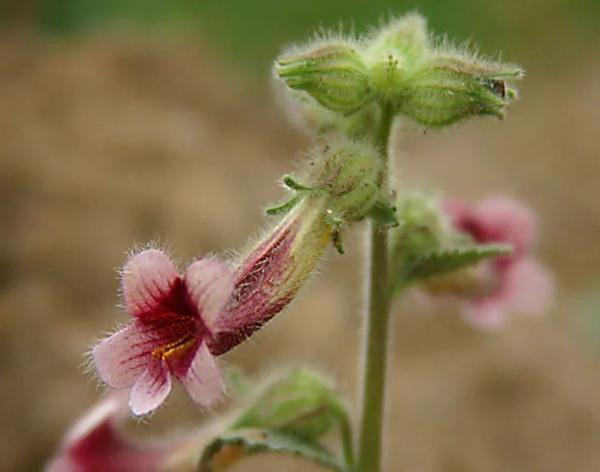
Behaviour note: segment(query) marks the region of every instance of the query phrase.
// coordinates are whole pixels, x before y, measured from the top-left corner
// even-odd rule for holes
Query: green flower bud
[[[369,54],[374,54],[384,51],[393,51],[404,56],[409,63],[414,63],[420,59],[429,49],[429,36],[427,30],[427,23],[424,17],[417,13],[410,13],[393,20],[379,30],[377,34],[372,40],[369,50]]]
[[[278,59],[275,68],[276,74],[292,89],[305,91],[324,107],[331,110],[345,114],[353,113],[372,100],[372,95],[367,70],[360,53],[352,44],[340,40],[318,44],[305,51]]]
[[[327,211],[336,222],[342,222],[359,221],[368,215],[379,198],[380,194],[379,184],[381,168],[381,160],[375,148],[364,144],[351,143],[327,150],[325,158],[317,178],[318,186],[327,197]]]
[[[424,125],[433,127],[446,125],[474,115],[492,115],[502,119],[506,106],[510,100],[516,96],[516,91],[508,86],[506,79],[519,79],[524,73],[518,66],[499,64],[463,57],[458,54],[436,54],[406,74],[401,86],[397,86],[392,100],[400,112]]]
[[[370,66],[372,73],[382,72],[391,57],[400,63],[413,64],[417,63],[430,50],[429,37],[427,30],[427,20],[417,13],[410,13],[391,21],[379,29],[376,34],[372,37],[365,55],[366,61]]]
[[[294,197],[266,210],[267,214],[278,215],[299,211],[295,209],[305,207],[311,209],[319,230],[311,232],[324,235],[323,241],[331,240],[338,251],[343,254],[344,250],[341,240],[341,231],[346,224],[372,216],[376,219],[392,226],[396,223],[395,210],[382,196],[380,185],[382,160],[376,149],[368,145],[350,142],[330,146],[317,150],[303,168],[304,174],[299,178],[287,175],[283,177],[282,182],[288,189],[294,192]]]
[[[410,259],[419,255],[428,253],[439,248],[447,230],[444,221],[440,215],[439,204],[436,198],[424,195],[413,195],[405,199],[401,205],[399,218],[401,222],[401,227],[392,233],[394,251],[403,259]]]
[[[306,198],[312,199],[314,206],[322,206],[324,212],[328,215],[328,219],[338,227],[347,222],[358,221],[369,215],[377,202],[385,202],[381,197],[380,184],[382,161],[375,147],[366,144],[354,142],[347,142],[342,144],[327,145],[324,149],[315,150],[310,160],[303,166],[304,174],[297,178],[287,175],[283,177],[282,183],[296,194],[292,198],[274,207],[267,209],[267,213],[273,215],[286,213]]]
[[[417,13],[411,13],[394,20],[383,26],[371,40],[365,54],[365,60],[369,68],[371,80],[374,89],[381,99],[391,102],[403,88],[407,74],[415,67],[429,51],[429,38],[425,19]]]

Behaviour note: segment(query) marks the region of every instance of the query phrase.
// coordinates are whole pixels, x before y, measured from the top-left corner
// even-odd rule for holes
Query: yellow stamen
[[[191,346],[195,341],[194,335],[186,335],[178,340],[163,346],[157,348],[152,351],[152,356],[166,360],[171,357],[185,353]]]

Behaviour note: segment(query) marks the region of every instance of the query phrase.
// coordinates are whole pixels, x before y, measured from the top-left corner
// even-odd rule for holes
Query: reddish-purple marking
[[[294,223],[285,226],[257,248],[236,270],[236,279],[233,292],[224,310],[220,316],[220,321],[216,336],[208,341],[208,346],[212,354],[219,355],[228,351],[249,337],[265,323],[282,310],[292,299],[295,293],[287,293],[274,299],[275,293],[280,287],[284,285],[288,276],[289,268],[290,249],[295,238]]]

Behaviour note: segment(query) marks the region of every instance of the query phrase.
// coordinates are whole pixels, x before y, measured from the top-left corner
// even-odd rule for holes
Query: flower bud
[[[328,149],[307,163],[308,170],[301,183],[288,175],[283,183],[295,192],[296,196],[270,214],[286,213],[284,217],[236,264],[234,290],[226,305],[217,332],[209,342],[210,352],[216,355],[226,352],[245,340],[290,303],[316,268],[327,246],[332,242],[342,252],[339,232],[343,224],[365,218],[379,197],[378,180],[380,161],[374,148],[355,144],[346,144]]]
[[[437,199],[433,197],[424,195],[414,195],[406,198],[400,209],[401,228],[391,234],[396,258],[403,260],[408,260],[438,249],[445,238],[448,231],[444,220],[441,216]]]
[[[374,90],[384,100],[388,100],[398,94],[403,88],[407,72],[413,69],[415,64],[429,51],[429,39],[424,18],[417,14],[409,14],[392,21],[380,29],[370,42],[365,56]]]
[[[214,355],[225,353],[245,340],[288,305],[292,301],[307,279],[315,269],[332,237],[333,230],[326,220],[323,204],[323,198],[307,195],[302,202],[292,208],[274,227],[270,228],[240,261],[236,263],[234,290],[226,305],[218,331],[209,342],[209,348]]]
[[[320,44],[305,51],[278,59],[275,68],[276,74],[292,89],[305,91],[324,107],[345,114],[351,114],[372,100],[371,88],[366,68],[361,56],[356,47],[347,42],[337,41]]]
[[[506,79],[519,79],[524,71],[516,66],[497,64],[462,57],[458,54],[450,54],[444,55],[436,54],[407,74],[401,87],[397,88],[391,100],[396,103],[398,111],[426,126],[443,126],[474,115],[492,115],[502,119],[507,104],[517,93],[507,85]]]
[[[376,150],[372,147],[362,144],[352,143],[335,148],[327,150],[325,159],[317,177],[318,185],[327,196],[327,211],[335,217],[345,222],[358,221],[366,217],[379,197],[379,187],[378,183],[381,169],[381,161]]]
[[[429,36],[427,30],[427,24],[425,18],[417,13],[409,13],[390,22],[379,30],[378,34],[373,38],[369,50],[370,54],[376,54],[383,51],[392,51],[404,55],[409,63],[413,63],[422,57],[429,48]]]

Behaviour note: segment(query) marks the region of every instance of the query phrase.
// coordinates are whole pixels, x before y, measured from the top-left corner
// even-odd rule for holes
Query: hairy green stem
[[[359,453],[357,469],[360,472],[379,472],[381,465],[381,440],[382,436],[385,384],[387,357],[390,299],[388,230],[371,220],[370,235],[370,276],[368,300],[368,314],[364,353],[364,364],[362,372],[362,406],[359,436]],[[381,187],[386,194],[389,189],[388,152],[391,130],[394,116],[391,108],[384,104],[376,138],[384,163],[384,167],[381,178]]]

